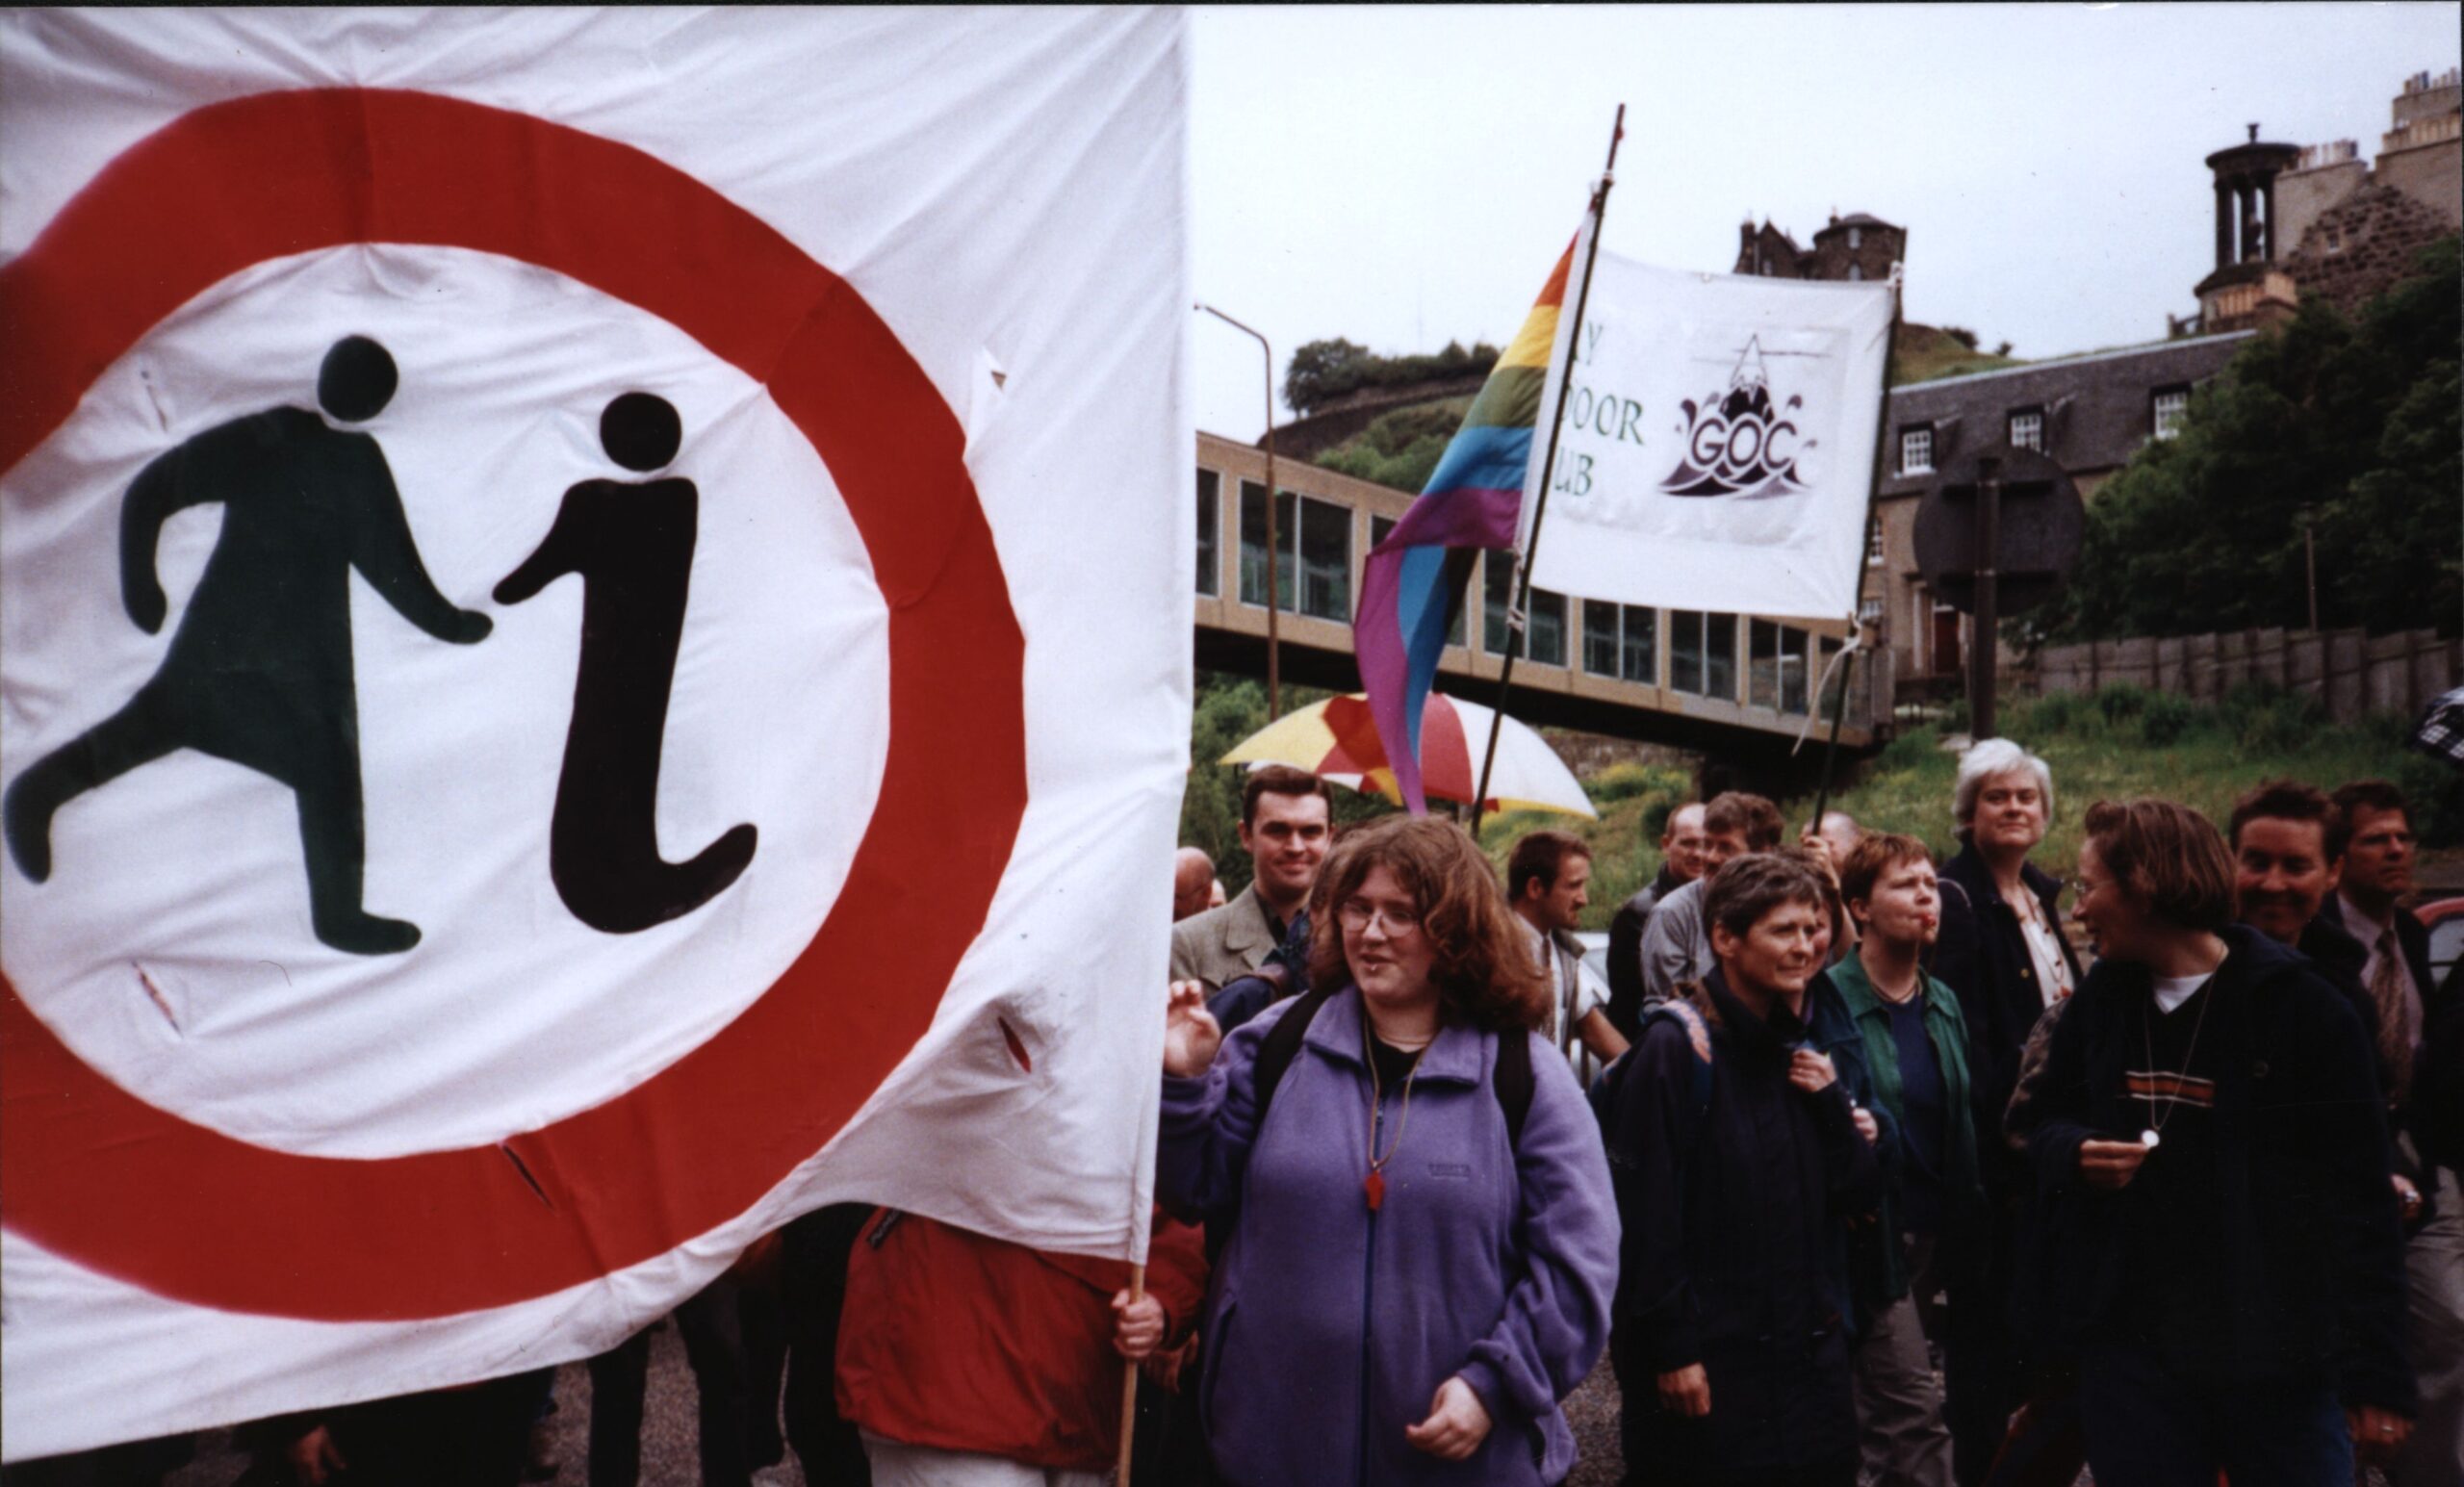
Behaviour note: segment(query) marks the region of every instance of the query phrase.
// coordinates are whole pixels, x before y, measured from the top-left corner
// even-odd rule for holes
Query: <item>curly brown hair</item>
[[[1336,842],[1317,880],[1327,913],[1313,917],[1309,968],[1312,987],[1338,987],[1351,983],[1336,909],[1355,894],[1373,868],[1385,867],[1420,908],[1420,933],[1428,937],[1433,953],[1431,979],[1438,989],[1442,1017],[1497,1032],[1542,1027],[1552,1003],[1551,987],[1530,948],[1528,933],[1513,915],[1485,859],[1461,827],[1437,818],[1396,815],[1357,826]]]

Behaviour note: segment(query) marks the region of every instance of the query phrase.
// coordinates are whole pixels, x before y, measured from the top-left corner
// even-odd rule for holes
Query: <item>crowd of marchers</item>
[[[1228,903],[1202,853],[1176,859],[1152,1243],[1145,1269],[1039,1251],[910,1214],[841,1205],[797,1218],[674,1315],[698,1386],[702,1480],[735,1487],[790,1449],[814,1486],[1097,1487],[1120,1451],[1125,1359],[1137,1388],[1133,1481],[1180,1484],[1561,1483],[1577,1459],[1562,1402],[1607,1356],[1618,1386],[1627,1483],[1916,1487],[2342,1487],[2372,1464],[2396,1487],[2464,1487],[2464,972],[2436,985],[2412,893],[2413,840],[2405,800],[2386,782],[2266,783],[2239,801],[2224,830],[2169,801],[2095,802],[2067,885],[2032,860],[2057,808],[2047,766],[2009,740],[1966,751],[1950,803],[1961,848],[1938,865],[1920,841],[1830,815],[1794,834],[1769,801],[1731,792],[1670,814],[1658,876],[1614,911],[1604,985],[1573,932],[1589,900],[1590,852],[1577,836],[1541,830],[1514,844],[1502,882],[1460,825],[1393,814],[1336,833],[1324,782],[1280,766],[1248,777],[1240,832],[1254,876]],[[534,1451],[553,1375],[545,1372],[252,1424],[255,1483],[507,1484],[554,1474]],[[589,1480],[596,1487],[637,1481],[647,1331],[589,1365]],[[180,1443],[146,1443],[7,1469],[10,1485],[159,1482]]]
[[[2095,802],[2067,885],[2032,860],[2057,808],[2048,767],[2007,739],[1967,750],[1949,804],[1961,847],[1938,865],[1922,842],[1831,815],[1791,834],[1769,801],[1731,792],[1670,816],[1660,875],[1614,913],[1604,987],[1571,933],[1588,901],[1589,851],[1573,835],[1538,831],[1514,845],[1502,888],[1469,835],[1447,820],[1389,816],[1334,834],[1319,782],[1271,768],[1249,780],[1242,833],[1257,871],[1246,892],[1174,928],[1157,1181],[1167,1210],[1205,1229],[1204,1310],[1169,1318],[1168,1481],[1558,1483],[1575,1460],[1561,1403],[1606,1352],[1621,1391],[1624,1478],[1631,1484],[2019,1484],[2181,1487],[2349,1484],[2371,1464],[2398,1487],[2464,1483],[2464,990],[2433,983],[2426,932],[2408,910],[2414,845],[2405,800],[2387,782],[2266,783],[2239,801],[2225,829],[2170,801]]]

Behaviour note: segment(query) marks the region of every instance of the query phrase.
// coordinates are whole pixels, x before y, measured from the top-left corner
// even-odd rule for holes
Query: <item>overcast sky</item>
[[[2163,338],[2167,314],[2194,310],[2193,285],[2213,267],[2213,194],[2203,158],[2261,123],[2261,139],[2299,144],[2351,137],[2372,159],[2403,78],[2458,64],[2457,4],[2049,5],[1205,9],[1194,13],[1193,244],[1195,293],[1272,338],[1277,380],[1296,345],[1340,335],[1387,353],[1509,339],[1578,220],[1620,101],[1630,106],[1604,242],[1607,249],[1662,266],[1728,270],[1742,218],[1768,217],[1806,245],[1831,213],[1867,212],[1910,229],[1907,314],[1922,323],[1964,325],[2030,359]],[[1246,440],[1262,431],[1261,360],[1255,342],[1201,315],[1192,332],[1197,426]]]

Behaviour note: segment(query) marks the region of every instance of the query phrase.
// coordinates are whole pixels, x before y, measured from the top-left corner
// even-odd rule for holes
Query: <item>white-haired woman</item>
[[[2024,1166],[1995,1135],[2001,1132],[2030,1033],[2046,1009],[2066,998],[2081,982],[2080,968],[2060,928],[2060,883],[2027,859],[2046,833],[2053,807],[2052,780],[2044,762],[2008,738],[1979,742],[1961,757],[1953,804],[1962,848],[1940,868],[1941,926],[1932,973],[1957,994],[1970,1036],[1971,1081],[1982,1177],[1992,1216],[1978,1231],[1970,1254],[1941,1257],[1951,1295],[1945,1351],[1946,1421],[1952,1432],[1960,1480],[1980,1480],[2004,1439],[2009,1420],[2027,1389],[2015,1364],[2008,1313],[2031,1178]]]

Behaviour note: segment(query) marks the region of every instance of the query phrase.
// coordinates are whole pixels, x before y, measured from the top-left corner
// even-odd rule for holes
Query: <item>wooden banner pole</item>
[[[1903,320],[1905,240],[1903,236],[1901,263],[1893,264],[1891,275],[1892,312],[1886,342],[1877,420],[1875,455],[1871,464],[1862,545],[1856,555],[1857,580],[1851,591],[1861,596],[1868,553],[1873,550],[1879,520],[1879,489],[1888,463],[1889,399],[1896,359],[1896,342]],[[1821,767],[1817,798],[1810,829],[1819,833],[1832,789],[1838,739],[1855,673],[1856,656],[1853,650],[1842,661],[1842,671]],[[1861,636],[1862,620],[1852,612],[1852,645]],[[1884,588],[1888,593],[1886,560]]]
[[[1519,580],[1516,600],[1509,613],[1507,649],[1503,656],[1487,742],[1472,809],[1471,833],[1476,839],[1485,806],[1515,661],[1521,651],[1531,586],[1530,556],[1535,553],[1545,514],[1566,400],[1575,363],[1574,347],[1578,345],[1593,266],[1596,260],[1618,145],[1622,141],[1625,104],[1618,106],[1604,170],[1590,206],[1591,238],[1583,267],[1583,280],[1573,308],[1574,325],[1566,364],[1561,373],[1555,408],[1548,435],[1541,480],[1528,542],[1518,557]]]
[[[1116,1481],[1116,1487],[1129,1487],[1131,1479],[1138,1380],[1142,1367],[1138,1361],[1132,1360],[1127,1363],[1122,1392],[1120,1438]],[[1131,1267],[1129,1293],[1133,1307],[1143,1295],[1144,1264],[1139,1262]]]

